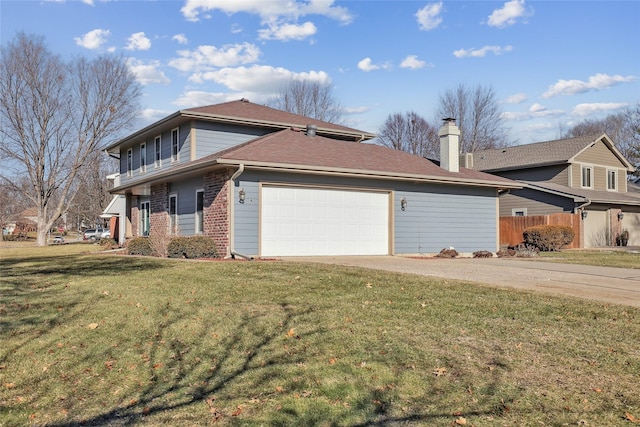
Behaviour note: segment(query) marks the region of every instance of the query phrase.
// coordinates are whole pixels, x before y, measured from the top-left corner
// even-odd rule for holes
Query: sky
[[[43,36],[48,49],[66,59],[83,56],[89,59],[105,54],[123,55],[143,89],[142,110],[137,126],[143,127],[179,110],[245,98],[255,103],[266,104],[294,78],[332,85],[334,96],[345,112],[344,125],[377,134],[390,114],[414,112],[434,123],[440,96],[461,84],[473,89],[480,85],[494,89],[512,145],[557,139],[561,131],[586,119],[600,119],[640,104],[640,1],[427,1],[407,0],[136,0],[0,0],[0,41],[3,47],[20,32]]]

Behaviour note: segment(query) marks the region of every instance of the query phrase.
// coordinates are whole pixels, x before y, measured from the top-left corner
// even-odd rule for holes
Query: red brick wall
[[[204,178],[204,234],[213,238],[219,255],[227,257],[229,249],[229,229],[230,225],[229,214],[229,196],[228,192],[229,186],[228,184],[230,176],[227,170],[222,172],[211,172],[206,174]]]
[[[163,235],[167,234],[169,226],[168,204],[169,188],[168,183],[163,183],[151,186],[150,207],[150,234]]]
[[[130,199],[131,207],[131,228],[132,236],[139,236],[140,221],[140,217],[139,202],[138,196],[134,196],[132,195]]]

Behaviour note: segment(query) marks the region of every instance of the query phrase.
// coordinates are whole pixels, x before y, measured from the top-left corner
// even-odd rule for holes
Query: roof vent
[[[243,97],[243,98],[240,99],[240,102],[247,103],[251,102],[247,99]]]
[[[306,129],[306,133],[308,137],[315,137],[316,135],[317,130],[317,126],[313,124],[308,124]]]

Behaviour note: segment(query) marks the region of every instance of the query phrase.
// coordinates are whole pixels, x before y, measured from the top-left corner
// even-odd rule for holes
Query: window
[[[143,236],[149,236],[150,228],[150,203],[151,202],[147,201],[140,204],[140,234]]]
[[[147,153],[146,150],[146,143],[141,143],[140,146],[140,172],[142,173],[146,172],[147,159],[146,158]]]
[[[618,173],[617,175],[617,170],[607,170],[607,190],[612,191],[617,191],[617,179]]]
[[[196,191],[196,199],[195,222],[195,234],[202,234],[204,230],[204,217],[203,213],[204,199],[204,191],[200,189]]]
[[[513,210],[512,208],[512,216],[527,216],[527,209],[525,208],[517,208],[519,209],[514,208]]]
[[[178,161],[179,147],[179,135],[178,128],[172,130],[171,135],[171,161],[173,162]]]
[[[169,196],[169,234],[177,234],[178,228],[177,200],[177,195],[173,194]]]
[[[128,149],[127,152],[127,176],[132,176],[133,166],[133,151],[132,149]]]
[[[593,188],[593,167],[589,166],[582,166],[581,172],[582,174],[581,183],[583,188]]]
[[[158,136],[154,138],[154,167],[157,168],[161,167],[161,138],[162,137]]]

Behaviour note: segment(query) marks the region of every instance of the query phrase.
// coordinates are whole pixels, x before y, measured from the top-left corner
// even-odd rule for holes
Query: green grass
[[[0,249],[0,426],[239,425],[314,426],[428,425],[523,426],[556,425],[629,426],[629,417],[640,418],[640,347],[640,309],[482,286],[469,283],[343,267],[267,261],[190,262],[85,253],[96,245],[71,245],[58,247]]]
[[[601,250],[566,250],[555,252],[544,252],[540,253],[540,257],[528,258],[531,260],[535,260],[575,264],[615,267],[640,269],[640,253],[635,253],[618,250],[609,250],[603,249]]]

